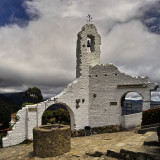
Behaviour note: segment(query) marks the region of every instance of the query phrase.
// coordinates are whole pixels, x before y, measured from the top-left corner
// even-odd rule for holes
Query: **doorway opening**
[[[57,103],[59,104],[54,104],[48,107],[44,112],[42,116],[42,125],[50,124],[54,124],[59,123],[66,125],[71,125],[71,119],[72,119],[74,118],[70,116],[72,116],[69,111],[65,104]]]
[[[125,115],[133,114],[137,113],[142,112],[143,100],[143,98],[139,93],[135,92],[128,92],[124,94],[121,99],[122,115],[122,116]]]

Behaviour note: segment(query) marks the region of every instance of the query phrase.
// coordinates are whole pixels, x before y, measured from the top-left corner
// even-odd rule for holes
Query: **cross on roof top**
[[[92,18],[90,14],[88,14],[87,17],[87,22],[90,23],[93,18]]]

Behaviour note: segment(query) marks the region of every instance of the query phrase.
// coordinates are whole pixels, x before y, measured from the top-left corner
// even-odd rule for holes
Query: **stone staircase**
[[[157,133],[152,131],[153,132],[149,131],[149,132],[142,134],[137,134],[127,139],[126,137],[126,140],[115,145],[115,147],[119,147],[121,149],[118,149],[116,148],[112,150],[110,149],[107,150],[106,156],[109,157],[125,160],[160,160],[160,145],[158,142],[158,140]],[[156,128],[156,125],[155,126]]]
[[[160,156],[159,156],[155,154],[147,153],[140,152],[128,151],[130,150],[121,149],[120,152],[116,152],[114,151],[108,150],[106,156],[119,159],[124,160],[160,160]]]
[[[160,123],[156,123],[156,124],[147,125],[143,126],[140,127],[142,128],[138,130],[139,135],[140,134],[144,134],[149,131],[157,131],[157,127],[160,126]]]

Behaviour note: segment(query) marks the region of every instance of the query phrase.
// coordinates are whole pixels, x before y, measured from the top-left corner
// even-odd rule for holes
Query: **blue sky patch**
[[[143,24],[145,24],[151,32],[158,34],[160,34],[160,2],[156,2],[156,5],[151,6],[149,9],[150,10],[145,11],[144,15],[142,19]]]
[[[21,27],[22,27],[28,24],[28,22],[36,18],[38,18],[38,15],[32,15],[32,16],[28,14],[25,7],[27,7],[27,6],[23,4],[27,1],[33,1],[31,0],[0,0],[0,27],[12,24],[16,24],[20,26]]]

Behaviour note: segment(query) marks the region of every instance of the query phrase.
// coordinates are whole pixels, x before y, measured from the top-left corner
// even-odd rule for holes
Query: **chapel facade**
[[[26,139],[32,139],[33,135],[32,131],[35,126],[41,125],[42,121],[42,116],[44,112],[47,108],[53,104],[61,104],[65,105],[68,110],[70,114],[71,124],[71,131],[77,130],[76,131],[84,129],[85,126],[89,126],[92,128],[110,126],[120,126],[124,128],[128,128],[140,125],[142,118],[142,112],[134,114],[122,116],[122,98],[129,92],[137,92],[142,96],[143,100],[143,104],[142,109],[147,110],[150,108],[151,92],[157,89],[158,85],[155,83],[150,83],[148,77],[134,77],[121,72],[115,65],[111,64],[100,64],[100,52],[101,38],[94,24],[87,24],[82,27],[81,31],[77,35],[77,40],[76,59],[77,63],[76,70],[76,79],[71,83],[58,95],[44,102],[37,104],[38,105],[27,106],[23,108],[18,112],[19,120],[15,125],[12,131],[9,131],[7,137],[3,138],[3,147],[5,147],[18,144],[22,142]]]

